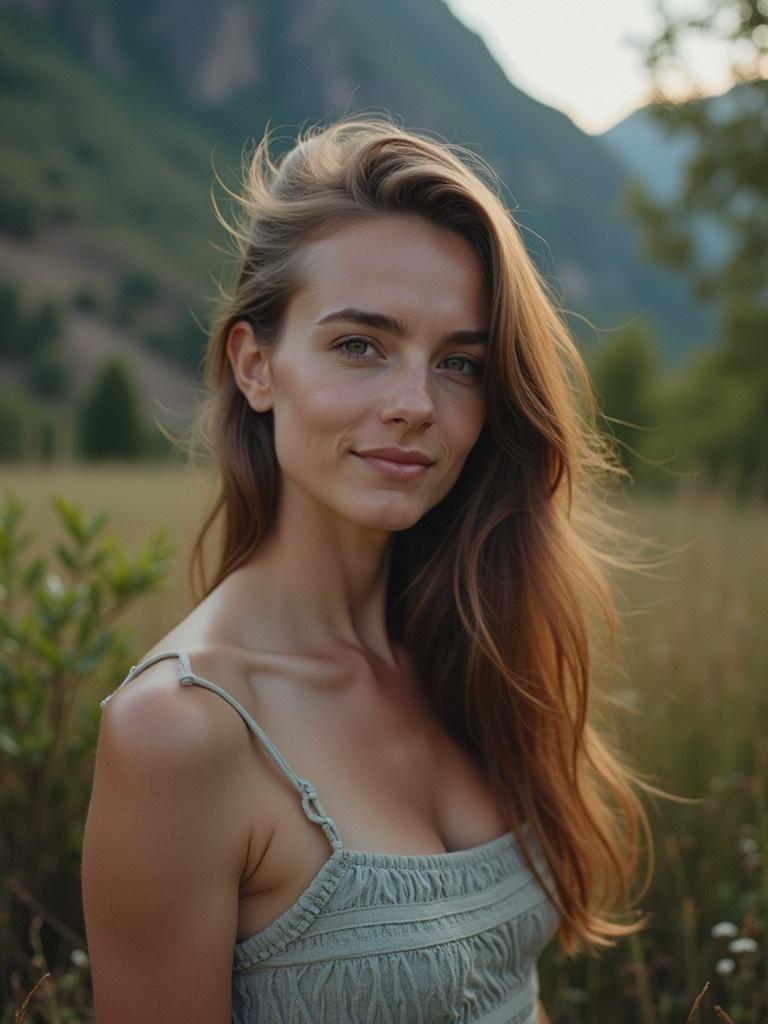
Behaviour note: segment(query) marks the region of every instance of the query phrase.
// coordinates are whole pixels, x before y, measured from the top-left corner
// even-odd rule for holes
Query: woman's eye
[[[334,347],[339,350],[344,358],[355,359],[369,358],[370,353],[365,351],[352,351],[347,346],[361,346],[364,350],[366,346],[374,348],[373,342],[363,337],[351,336],[341,341]],[[481,361],[466,356],[453,356],[448,358],[443,362],[465,364],[470,367],[469,372],[465,369],[457,369],[452,371],[463,377],[481,377],[483,366]]]
[[[476,376],[480,376],[482,369],[482,363],[477,360],[462,356],[457,356],[448,358],[447,362],[457,362],[467,364],[470,368],[470,373],[458,371],[464,376],[468,376],[472,375]]]
[[[370,341],[361,337],[351,337],[344,340],[336,347],[341,350],[343,356],[350,358],[365,358],[368,353],[350,351],[344,347],[348,345],[373,346]]]

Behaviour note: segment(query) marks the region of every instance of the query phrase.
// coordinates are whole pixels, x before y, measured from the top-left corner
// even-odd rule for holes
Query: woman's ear
[[[256,336],[250,323],[242,319],[235,322],[229,330],[226,345],[226,352],[231,364],[235,382],[252,408],[260,413],[272,409],[272,398],[269,359],[269,347],[260,342]]]

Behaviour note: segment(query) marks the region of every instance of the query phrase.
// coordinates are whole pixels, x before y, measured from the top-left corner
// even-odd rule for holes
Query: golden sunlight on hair
[[[202,597],[258,550],[274,523],[280,488],[272,412],[254,414],[234,382],[224,346],[232,325],[244,318],[267,344],[279,345],[283,313],[302,281],[304,245],[358,219],[410,214],[460,234],[476,251],[485,274],[490,316],[488,359],[484,383],[487,414],[481,434],[451,492],[409,529],[394,532],[387,614],[392,634],[406,645],[437,714],[448,730],[480,758],[507,813],[532,871],[546,884],[527,851],[525,822],[547,858],[550,893],[560,915],[558,936],[565,952],[608,945],[644,926],[634,909],[636,873],[644,851],[648,860],[639,895],[646,890],[653,867],[650,828],[637,791],[666,796],[626,763],[612,739],[608,703],[601,703],[596,648],[606,640],[605,685],[612,679],[618,624],[610,574],[649,567],[642,542],[622,527],[620,514],[611,504],[612,487],[626,474],[609,442],[598,432],[589,377],[567,327],[529,256],[491,168],[471,151],[403,129],[390,119],[360,116],[300,132],[293,147],[274,161],[267,131],[250,158],[238,203],[240,214],[230,228],[239,268],[232,290],[224,293],[211,328],[203,369],[207,392],[189,441],[190,453],[212,459],[220,474],[220,490],[196,541],[189,577],[197,570]],[[206,576],[202,543],[220,520],[222,543],[212,575]]]

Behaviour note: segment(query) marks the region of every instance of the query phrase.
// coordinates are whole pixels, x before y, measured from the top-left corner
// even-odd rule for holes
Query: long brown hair
[[[206,392],[192,427],[190,452],[208,455],[220,475],[220,490],[196,539],[189,567],[193,594],[199,601],[256,552],[275,521],[280,482],[271,412],[255,413],[236,385],[225,349],[230,327],[246,317],[264,343],[277,343],[286,304],[301,282],[302,245],[355,218],[411,212],[459,233],[473,245],[482,263],[490,302],[488,363],[485,375],[486,422],[451,492],[409,529],[394,533],[386,621],[392,637],[406,646],[438,715],[452,734],[479,756],[516,832],[524,819],[530,824],[552,873],[561,947],[570,955],[585,947],[608,946],[645,923],[631,914],[632,887],[645,836],[648,861],[641,896],[650,881],[653,859],[650,826],[635,789],[660,792],[624,763],[607,734],[607,701],[597,724],[593,614],[607,627],[610,667],[615,659],[618,616],[607,571],[636,566],[618,544],[629,541],[607,500],[613,483],[624,474],[614,447],[596,425],[596,407],[588,373],[561,314],[529,256],[491,168],[472,151],[403,129],[388,117],[356,115],[324,127],[300,129],[294,146],[274,162],[268,128],[249,160],[235,222],[222,218],[235,240],[238,272],[233,286],[223,294],[212,324],[203,365]],[[217,568],[207,581],[202,544],[220,515],[223,519]],[[520,832],[519,841],[528,864],[543,883]]]

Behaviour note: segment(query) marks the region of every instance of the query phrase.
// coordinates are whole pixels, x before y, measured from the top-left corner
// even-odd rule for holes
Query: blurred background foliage
[[[631,506],[642,532],[682,549],[669,577],[632,581],[626,593],[625,676],[616,682],[626,749],[667,788],[702,800],[696,806],[658,805],[657,876],[644,904],[654,919],[645,935],[601,957],[568,962],[551,948],[541,961],[542,991],[554,1024],[609,1021],[667,1024],[685,1021],[705,981],[711,985],[692,1019],[711,1020],[719,1002],[736,1024],[768,1020],[767,646],[759,628],[767,612],[765,502],[768,485],[768,85],[756,72],[768,49],[767,0],[703,0],[686,16],[665,12],[664,30],[644,50],[655,102],[596,137],[510,84],[483,44],[438,0],[335,0],[171,2],[157,0],[0,0],[0,469],[0,481],[28,497],[37,544],[54,552],[55,567],[36,557],[21,570],[20,506],[8,497],[0,519],[0,765],[4,833],[0,848],[0,1024],[8,1024],[43,971],[52,971],[25,1011],[33,1021],[90,1021],[87,960],[76,866],[98,717],[96,700],[123,678],[134,653],[186,612],[184,565],[170,563],[162,539],[144,541],[147,510],[173,524],[174,538],[187,551],[205,502],[178,499],[185,485],[161,428],[182,432],[197,399],[207,317],[233,266],[208,193],[237,185],[242,152],[271,122],[279,152],[299,125],[359,110],[388,109],[405,125],[469,146],[493,165],[531,253],[576,337],[594,381],[604,424],[631,473]],[[690,33],[710,33],[733,43],[735,86],[722,96],[671,103],[660,82]],[[134,565],[116,541],[86,555],[104,522],[60,498],[53,527],[43,516],[52,489],[109,508],[121,535],[143,551]],[[112,590],[121,580],[133,580],[136,610]],[[167,569],[172,583],[160,604],[149,593]],[[122,633],[109,624],[119,616],[134,631]],[[55,773],[66,770],[66,800]]]
[[[236,187],[243,152],[271,121],[279,153],[298,125],[363,109],[389,109],[405,124],[467,145],[492,163],[531,252],[594,372],[606,416],[627,421],[614,431],[642,489],[674,491],[680,473],[694,472],[740,496],[766,488],[766,372],[763,352],[768,316],[765,279],[768,198],[765,191],[766,82],[749,71],[766,51],[765,17],[759,3],[710,2],[698,18],[667,20],[667,30],[647,47],[649,76],[676,60],[685,32],[721,33],[739,43],[740,77],[728,94],[671,105],[662,96],[601,136],[588,136],[563,115],[510,84],[482,43],[438,0],[400,1],[384,15],[374,1],[328,5],[296,0],[274,9],[255,0],[213,5],[194,0],[181,12],[160,0],[83,2],[79,0],[5,0],[0,7],[0,114],[6,142],[0,153],[0,458],[95,458],[106,454],[83,438],[81,406],[93,406],[104,368],[118,360],[138,403],[130,457],[163,458],[170,449],[156,425],[178,428],[194,406],[208,315],[233,265],[221,254],[227,239],[211,213],[211,182],[227,211],[223,186]],[[625,404],[626,375],[639,359],[644,383],[633,382],[632,409]],[[462,67],[462,89],[454,88],[455,67]]]

